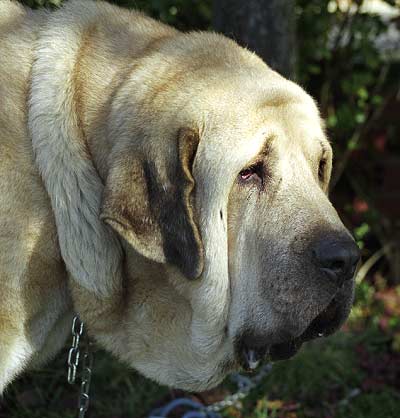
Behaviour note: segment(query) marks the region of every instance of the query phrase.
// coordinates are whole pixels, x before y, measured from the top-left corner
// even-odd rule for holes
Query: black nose
[[[345,239],[337,240],[339,239],[326,238],[318,242],[313,249],[313,253],[320,269],[330,278],[336,282],[338,286],[342,286],[345,281],[351,279],[354,275],[360,256],[360,252],[356,243],[352,240],[346,237]]]

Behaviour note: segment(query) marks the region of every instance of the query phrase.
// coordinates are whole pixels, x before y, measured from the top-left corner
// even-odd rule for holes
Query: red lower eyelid
[[[241,178],[243,179],[247,179],[253,175],[254,173],[253,171],[249,170],[244,170],[244,171],[240,173]]]

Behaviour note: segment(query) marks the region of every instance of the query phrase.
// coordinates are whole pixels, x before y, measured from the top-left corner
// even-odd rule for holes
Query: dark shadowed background
[[[342,331],[332,337],[308,344],[296,358],[274,365],[273,371],[251,395],[236,408],[230,407],[222,415],[233,418],[299,418],[303,417],[340,418],[400,418],[400,0],[113,0],[120,6],[140,9],[152,16],[183,30],[216,30],[224,33],[263,57],[270,66],[299,83],[318,101],[335,154],[334,168],[330,195],[345,224],[353,233],[362,251],[363,262],[357,276],[356,300],[350,319]],[[144,417],[152,408],[182,394],[159,386],[135,374],[99,350],[96,354],[89,417],[119,418],[126,417]],[[22,378],[11,387],[0,402],[0,418],[47,417],[67,418],[76,416],[77,388],[66,385],[66,351],[51,364]],[[189,396],[206,403],[222,399],[233,388],[229,382],[214,391]],[[62,0],[23,0],[30,7],[58,7]]]

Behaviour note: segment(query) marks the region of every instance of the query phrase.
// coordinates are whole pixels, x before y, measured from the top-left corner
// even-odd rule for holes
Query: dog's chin
[[[246,353],[246,348],[241,347],[241,349],[237,351],[238,361],[242,369],[249,371],[255,370],[254,364],[258,364],[262,361],[276,361],[289,359],[294,356],[299,350],[304,342],[330,335],[337,331],[347,317],[349,313],[335,297],[330,303],[308,326],[302,334],[293,338],[265,347],[259,347],[255,350],[247,349],[256,353],[255,356],[261,361],[251,362],[249,360],[250,356],[248,352]]]

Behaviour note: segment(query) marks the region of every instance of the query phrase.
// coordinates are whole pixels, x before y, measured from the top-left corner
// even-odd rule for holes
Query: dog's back
[[[64,342],[58,335],[47,336],[45,330],[52,329],[56,321],[61,321],[59,307],[55,310],[56,305],[64,306],[63,314],[69,309],[69,300],[65,293],[66,285],[65,271],[59,254],[56,231],[48,197],[34,163],[31,143],[27,128],[27,102],[29,91],[29,81],[36,33],[40,23],[47,15],[43,12],[34,12],[8,0],[0,0],[0,394],[6,383],[23,368],[39,359],[37,353],[42,357],[48,357],[49,353],[42,350],[44,346],[57,350],[59,345],[58,341]],[[52,343],[48,344],[50,338]]]

